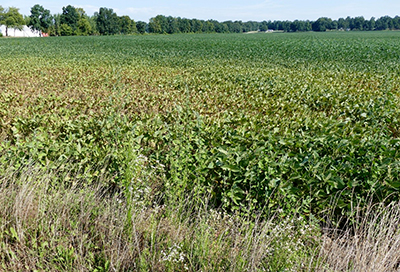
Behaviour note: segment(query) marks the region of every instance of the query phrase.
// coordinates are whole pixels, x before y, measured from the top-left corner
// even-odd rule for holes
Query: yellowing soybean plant
[[[335,247],[325,249],[323,239],[339,243],[334,233],[326,239],[323,229],[327,224],[345,231],[351,226],[362,224],[359,217],[383,222],[388,214],[370,211],[374,204],[383,207],[399,200],[400,178],[400,57],[400,32],[333,32],[327,33],[165,35],[94,37],[60,37],[37,39],[0,39],[0,201],[5,209],[0,212],[0,259],[4,269],[106,270],[213,271],[276,271],[284,269],[363,269],[369,262],[356,263],[355,257],[331,259]],[[382,267],[396,267],[382,257]],[[386,255],[377,249],[368,254]],[[313,228],[313,238],[305,231]],[[283,224],[289,228],[275,228]]]

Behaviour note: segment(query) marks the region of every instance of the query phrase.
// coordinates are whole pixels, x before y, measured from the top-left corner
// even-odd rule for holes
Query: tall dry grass
[[[202,202],[196,201],[192,195],[175,202],[161,201],[151,196],[156,193],[150,189],[133,191],[131,202],[122,194],[109,194],[100,186],[87,186],[71,183],[67,185],[54,184],[55,178],[64,175],[57,170],[41,170],[33,165],[28,165],[16,171],[4,171],[0,178],[0,270],[7,271],[206,271],[398,271],[400,258],[398,222],[400,218],[400,204],[371,206],[364,214],[356,214],[352,220],[353,225],[345,231],[325,229],[296,215],[289,216],[276,213],[267,218],[243,216],[239,214],[228,214],[212,206],[205,197]],[[127,217],[128,209],[133,213]]]
[[[392,203],[388,205],[380,204],[373,205],[371,204],[361,213],[361,209],[355,208],[355,215],[350,218],[351,222],[347,222],[348,227],[344,230],[334,229],[330,229],[320,238],[321,242],[320,250],[318,254],[319,262],[317,266],[318,270],[327,271],[400,271],[400,231],[399,227],[400,217],[400,203]]]

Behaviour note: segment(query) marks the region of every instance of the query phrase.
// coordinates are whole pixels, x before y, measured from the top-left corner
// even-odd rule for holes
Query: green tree
[[[229,32],[234,33],[239,33],[243,32],[242,23],[243,25],[242,21],[234,21],[236,22],[229,21],[225,21],[227,22],[223,22],[228,26]]]
[[[160,34],[167,33],[168,25],[168,21],[166,17],[162,15],[157,15],[156,17],[152,18],[150,18],[149,23],[149,32],[151,33],[155,33]]]
[[[338,29],[347,30],[349,27],[349,22],[343,18],[339,18],[338,21]]]
[[[72,30],[71,36],[72,34],[73,36],[76,32],[78,27],[78,22],[80,18],[79,14],[76,8],[70,5],[67,6],[62,8],[62,13],[60,17],[60,22],[62,26],[64,24],[69,26]],[[64,34],[68,32],[63,32]]]
[[[259,29],[259,23],[254,21],[247,21],[249,22],[244,22],[242,28],[243,26],[243,32],[258,31]]]
[[[3,25],[4,23],[4,9],[0,4],[0,25]]]
[[[61,14],[54,14],[52,17],[52,22],[48,29],[48,33],[52,36],[60,36],[61,34],[61,19],[60,21]]]
[[[30,16],[23,15],[23,16],[25,23],[26,26],[29,26],[31,18],[30,20]]]
[[[70,25],[65,24],[61,24],[60,29],[60,35],[63,36],[69,36],[73,35],[73,31],[72,27],[68,26]]]
[[[98,29],[97,28],[97,18],[94,14],[93,16],[90,16],[87,18],[89,23],[91,27],[91,34],[94,35],[98,35],[99,33]]]
[[[125,15],[126,16],[121,16],[118,18],[120,33],[123,34],[131,34],[136,32],[136,25],[135,21],[130,18],[129,16]]]
[[[264,32],[268,30],[268,23],[265,21],[264,21],[260,23],[259,26],[259,31],[260,31]]]
[[[393,19],[393,25],[394,29],[399,30],[400,28],[400,18],[399,16],[395,16]]]
[[[302,31],[301,28],[302,21],[296,20],[292,22],[291,21],[290,27],[290,31],[293,32]]]
[[[192,22],[192,28],[191,26],[192,32],[197,33],[201,33],[203,28],[203,23],[202,21],[197,19],[193,19]]]
[[[149,23],[149,32],[152,33],[158,33],[158,34],[162,33],[162,29],[161,26],[158,21],[154,18],[150,18]]]
[[[146,32],[147,24],[147,23],[142,21],[138,21],[137,23],[136,21],[136,26],[137,30],[140,34],[144,34]]]
[[[322,17],[313,23],[312,24],[312,30],[315,31],[322,31],[322,32],[327,30],[334,29],[335,27],[332,23],[332,19],[326,17]]]
[[[182,19],[183,18],[178,18],[178,23],[179,31],[182,33],[190,33],[191,31],[191,24],[189,19],[184,18]]]
[[[111,35],[118,34],[120,30],[119,27],[119,20],[117,14],[112,10],[114,9],[110,9],[103,7],[101,7],[98,13],[96,13],[95,12],[97,29],[101,35]]]
[[[219,33],[225,33],[229,32],[229,30],[227,24],[218,22],[216,21],[214,21],[214,27],[216,32]]]
[[[370,30],[370,31],[375,29],[375,18],[373,17],[372,16],[370,20],[365,20],[365,22],[363,28],[365,30]]]
[[[384,17],[380,17],[376,22],[376,29],[379,30],[384,30],[391,29],[392,24],[393,26],[392,18],[388,16],[382,16]]]
[[[34,31],[38,31],[40,36],[41,36],[43,32],[47,32],[52,23],[52,17],[49,10],[45,9],[44,8],[44,7],[38,4],[35,4],[31,9],[31,14],[29,17],[30,19],[28,24],[27,25]]]
[[[4,11],[2,17],[3,17],[2,22],[6,27],[6,36],[8,36],[8,30],[9,28],[22,30],[24,25],[25,25],[25,21],[22,15],[19,13],[19,9],[14,7],[10,7]]]
[[[77,28],[75,34],[81,36],[86,36],[91,34],[92,33],[92,29],[91,25],[89,21],[86,17],[82,18],[78,21],[78,23]]]
[[[362,30],[365,28],[363,28],[365,24],[365,20],[363,16],[359,16],[354,18],[353,29],[358,30]]]
[[[180,32],[178,24],[178,20],[175,18],[171,16],[170,16],[166,18],[167,22],[166,29],[165,33],[166,31],[169,34],[178,33]]]
[[[75,35],[84,36],[92,34],[92,27],[90,23],[89,18],[86,13],[82,8],[76,8],[76,12],[77,12],[79,18],[77,23],[77,27],[75,31]]]
[[[207,21],[203,24],[203,27],[202,32],[209,33],[215,32],[215,27],[213,23],[211,23],[213,22],[209,20]]]

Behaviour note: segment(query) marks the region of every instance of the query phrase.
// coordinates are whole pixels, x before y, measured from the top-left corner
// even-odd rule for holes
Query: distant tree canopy
[[[118,34],[119,32],[119,19],[116,13],[111,9],[106,8],[102,7],[97,14],[96,12],[95,15],[97,28],[100,34],[103,35],[111,35]]]
[[[27,24],[31,29],[35,31],[39,31],[40,35],[43,32],[47,32],[52,23],[52,18],[49,10],[45,9],[44,8],[44,7],[38,4],[35,4],[31,9],[31,15],[28,17],[30,18],[28,24]]]
[[[260,22],[250,21],[246,22],[238,21],[229,21],[219,22],[215,20],[208,20],[188,19],[184,18],[159,15],[150,19],[147,32],[152,33],[162,33],[166,34],[177,33],[207,33],[211,32],[220,33],[240,33],[252,31],[264,31],[271,30],[289,32],[317,31],[319,32],[337,30],[357,30],[361,31],[378,30],[395,30],[400,29],[400,16],[392,18],[388,16],[381,17],[377,20],[373,17],[369,20],[364,19],[362,16],[353,18],[349,17],[335,20],[323,16],[315,21],[304,20],[286,21],[275,20],[277,21],[264,21]]]
[[[4,16],[5,18],[4,11],[5,9],[0,5],[0,25],[3,25],[4,23]],[[1,32],[0,35],[1,36],[2,36]]]
[[[374,17],[368,20],[361,16],[353,18],[349,17],[333,20],[327,17],[321,17],[314,21],[305,20],[285,21],[276,20],[259,22],[255,21],[241,22],[243,21],[227,21],[221,22],[214,20],[204,20],[158,15],[150,19],[148,23],[141,21],[136,22],[127,15],[119,16],[110,8],[102,7],[92,16],[88,16],[84,10],[70,5],[62,8],[62,13],[51,15],[49,10],[36,3],[31,9],[31,16],[24,18],[19,13],[17,8],[12,7],[5,9],[0,6],[0,24],[6,25],[6,33],[9,28],[19,29],[26,23],[33,30],[41,32],[47,32],[54,36],[89,35],[143,34],[148,33],[163,34],[186,33],[240,33],[254,31],[273,31],[295,32],[314,31],[321,32],[325,31],[344,30],[370,31],[375,30],[400,30],[400,16],[393,17],[384,16],[377,19]]]
[[[76,8],[70,5],[67,6],[62,8],[62,13],[60,17],[60,23],[66,25],[67,25],[74,31],[76,30],[78,25],[79,15]]]
[[[125,15],[125,16],[118,17],[118,21],[119,31],[120,34],[132,34],[138,31],[137,30],[137,29],[135,21],[130,18],[130,17]]]
[[[10,7],[6,9],[0,6],[0,24],[5,25],[6,27],[6,36],[8,36],[8,30],[9,28],[22,30],[24,25],[25,25],[25,21],[23,17],[19,12],[19,9],[15,7]]]
[[[147,25],[147,23],[142,21],[139,21],[137,22],[136,23],[137,32],[141,34],[142,34],[146,33]]]

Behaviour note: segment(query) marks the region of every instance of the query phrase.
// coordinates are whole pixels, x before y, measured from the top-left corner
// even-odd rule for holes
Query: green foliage
[[[138,21],[137,23],[136,21],[136,26],[137,30],[140,34],[144,34],[146,31],[147,23],[142,21]]]
[[[150,19],[149,24],[149,31],[152,33],[156,33],[160,34],[167,33],[168,30],[167,29],[169,26],[168,21],[166,17],[162,15],[158,15],[155,17]]]
[[[74,31],[72,27],[67,24],[61,24],[60,27],[59,32],[61,36],[69,36],[73,35]]]
[[[31,13],[29,22],[27,25],[33,30],[41,32],[47,32],[49,28],[52,23],[52,18],[50,14],[50,11],[46,9],[42,6],[38,4],[35,4],[31,9]]]
[[[76,10],[79,16],[79,18],[77,24],[77,28],[75,32],[76,35],[81,36],[86,36],[92,34],[93,32],[92,26],[90,22],[90,18],[87,15],[85,11],[81,8],[77,8]]]
[[[134,20],[131,20],[129,16],[123,16],[119,17],[119,22],[120,34],[131,34],[136,32],[137,31],[136,26],[136,24]]]
[[[0,4],[0,25],[4,24],[4,10],[5,10]]]
[[[62,8],[62,13],[60,17],[60,21],[61,25],[65,24],[66,25],[70,28],[72,29],[72,33],[75,34],[78,27],[78,22],[80,18],[80,16],[77,10],[74,6],[69,5],[67,6]]]
[[[111,9],[105,8],[103,7],[99,9],[99,12],[95,14],[97,27],[98,30],[101,35],[113,35],[118,33],[119,31],[119,19],[116,13]]]
[[[383,229],[376,237],[365,231],[365,245],[359,238],[339,240],[332,246],[342,258],[342,249],[353,250],[361,247],[371,253],[371,242],[391,252],[393,247],[380,246],[396,242],[390,230],[396,230],[398,213],[381,203],[381,214],[371,225],[361,215],[368,204],[399,201],[400,175],[400,133],[399,86],[400,52],[397,32],[338,32],[333,33],[302,33],[271,35],[142,35],[102,37],[60,37],[56,39],[1,39],[0,54],[0,207],[0,266],[6,271],[32,270],[151,271],[256,271],[315,270],[327,255],[315,256],[320,246],[329,245],[322,240],[316,227],[330,213],[363,222],[365,229]],[[397,256],[382,255],[385,260],[398,260]],[[384,215],[392,219],[393,225],[385,224]],[[333,261],[324,268],[336,267]]]
[[[4,11],[2,16],[0,15],[3,19],[0,18],[0,22],[6,26],[6,36],[8,36],[8,28],[17,29],[22,30],[25,23],[23,16],[19,13],[19,9],[14,7],[9,7]]]
[[[49,27],[48,31],[51,36],[61,36],[60,30],[61,26],[61,24],[60,20],[61,14],[56,14],[52,16],[53,20],[52,24]]]
[[[210,193],[214,205],[223,207],[226,211],[250,214],[254,212],[282,209],[286,212],[298,212],[304,216],[324,216],[324,211],[335,203],[337,215],[350,213],[355,202],[360,203],[398,200],[400,180],[399,125],[399,65],[398,32],[353,33],[337,32],[272,35],[179,35],[170,36],[88,37],[76,39],[64,38],[57,40],[2,41],[1,45],[10,49],[1,51],[0,87],[5,90],[0,97],[1,111],[0,136],[2,140],[1,162],[16,158],[15,167],[32,160],[45,166],[55,161],[65,161],[72,173],[79,175],[81,183],[92,183],[101,173],[97,168],[104,164],[106,173],[114,177],[109,184],[104,184],[110,191],[123,192],[128,196],[134,167],[129,150],[140,150],[159,177],[165,202],[176,200],[190,192],[198,196]]]
[[[79,36],[86,36],[92,33],[92,25],[91,27],[89,20],[85,17],[81,17],[78,22],[76,34]]]
[[[312,24],[312,30],[315,31],[324,31],[336,28],[332,21],[332,19],[324,17],[322,17],[320,18]]]

